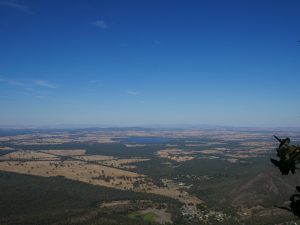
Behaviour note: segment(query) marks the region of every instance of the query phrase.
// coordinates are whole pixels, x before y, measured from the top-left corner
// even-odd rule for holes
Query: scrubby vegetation
[[[109,188],[95,186],[75,181],[68,180],[62,177],[51,177],[47,178],[4,172],[0,172],[0,225],[18,225],[41,224],[45,225],[55,223],[64,224],[136,224],[127,218],[127,210],[125,207],[124,211],[113,212],[109,209],[99,209],[100,204],[106,201],[123,200],[149,200],[159,203],[167,203],[178,207],[181,205],[176,200],[161,196],[145,193],[140,193],[129,191],[125,191]]]

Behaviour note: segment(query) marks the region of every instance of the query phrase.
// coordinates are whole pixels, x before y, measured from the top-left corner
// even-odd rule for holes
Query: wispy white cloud
[[[40,99],[42,98],[46,98],[48,97],[48,93],[47,92],[39,91],[34,90],[34,89],[30,91],[29,90],[23,89],[24,90],[19,90],[11,92],[13,93],[24,96],[28,97],[32,97]]]
[[[138,95],[138,92],[132,90],[128,90],[125,92],[129,95]]]
[[[6,0],[4,1],[0,1],[0,5],[14,9],[27,14],[33,14],[33,12],[29,7],[29,6],[22,4],[15,0]]]
[[[7,81],[10,85],[15,86],[23,87],[26,85],[24,83],[17,80],[7,80]]]
[[[26,87],[25,90],[29,92],[34,92],[35,90],[35,89],[30,87]]]
[[[3,82],[1,83],[7,84],[13,86],[24,86],[24,83],[21,82],[13,79],[6,79],[4,76],[0,75],[0,82]]]
[[[25,83],[22,82],[18,80],[12,79],[8,79],[3,76],[0,76],[0,82],[2,82],[11,86],[25,87],[26,86]]]
[[[53,89],[57,88],[57,85],[55,85],[49,82],[50,81],[42,80],[35,80],[34,82],[36,85],[44,87]]]
[[[102,81],[98,80],[90,80],[89,83],[93,85],[99,86],[103,86],[103,85]]]
[[[34,95],[34,97],[39,99],[43,99],[47,98],[47,96],[43,95]]]
[[[104,29],[102,30],[109,28],[108,24],[103,20],[97,20],[91,23],[91,24],[96,27],[100,29]]]
[[[45,80],[38,80],[27,82],[26,83],[19,80],[12,79],[8,79],[3,76],[0,76],[0,82],[11,87],[9,91],[9,92],[25,96],[37,98],[47,98],[51,93],[47,90],[57,88],[57,85],[55,85]]]

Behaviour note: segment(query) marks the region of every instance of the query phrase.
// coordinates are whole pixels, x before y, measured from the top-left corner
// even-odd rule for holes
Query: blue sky
[[[0,0],[0,125],[49,125],[70,124],[115,126],[188,124],[195,125],[202,124],[244,126],[300,126],[299,86],[300,77],[300,2],[296,0],[238,0],[234,1],[212,0],[195,1],[157,0],[139,0],[135,1],[115,0],[100,1],[74,0]]]

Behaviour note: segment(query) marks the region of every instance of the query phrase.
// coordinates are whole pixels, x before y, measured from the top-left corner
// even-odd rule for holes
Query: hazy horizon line
[[[174,128],[172,129],[179,128],[188,128],[192,129],[201,128],[234,128],[238,129],[240,128],[263,129],[300,129],[300,126],[266,126],[260,125],[262,126],[254,125],[233,125],[211,124],[130,124],[125,125],[117,124],[66,124],[44,125],[0,125],[0,129],[85,129],[100,128],[98,129],[105,128]]]

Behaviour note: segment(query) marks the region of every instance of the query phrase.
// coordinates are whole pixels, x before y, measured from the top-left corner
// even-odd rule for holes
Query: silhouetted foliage
[[[293,175],[295,173],[296,169],[297,169],[296,164],[300,163],[300,146],[290,145],[290,138],[280,139],[278,137],[274,136],[280,143],[277,149],[277,155],[279,158],[279,160],[271,159],[273,158],[270,159],[273,164],[281,170],[282,175],[288,175],[290,171]]]
[[[283,175],[288,175],[290,171],[294,175],[297,169],[299,169],[295,166],[300,163],[300,146],[292,145],[290,143],[290,138],[281,139],[275,136],[274,137],[279,141],[279,145],[277,149],[276,149],[279,160],[271,159],[273,158],[270,159],[273,164],[277,167],[278,167],[282,174]],[[291,196],[290,199],[290,208],[282,207],[279,208],[285,209],[291,211],[295,215],[300,217],[300,186],[296,186],[296,189],[298,193]]]
[[[295,194],[290,197],[290,202],[291,200],[290,207],[292,211],[295,215],[300,216],[300,187],[298,186],[297,185],[296,189],[298,193],[299,194]]]

